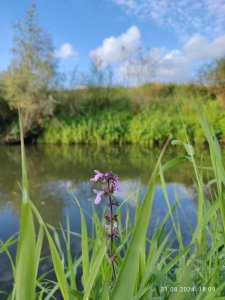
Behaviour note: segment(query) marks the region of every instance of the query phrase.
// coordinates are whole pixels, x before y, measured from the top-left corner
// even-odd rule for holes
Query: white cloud
[[[127,14],[132,15],[142,19],[149,19],[163,26],[170,27],[182,36],[193,34],[197,32],[204,34],[211,34],[211,36],[217,34],[223,34],[225,30],[225,0],[198,0],[197,2],[192,0],[120,0],[111,0],[116,4],[120,6]]]
[[[116,37],[112,36],[103,40],[102,45],[95,50],[91,51],[90,55],[93,60],[98,67],[103,68],[109,65],[114,67],[114,70],[118,80],[126,81],[130,84],[136,84],[139,82],[143,82],[148,81],[152,74],[149,69],[152,69],[152,63],[149,59],[149,52],[144,52],[142,48],[141,35],[139,30],[136,26],[132,26],[124,33]]]
[[[104,40],[101,46],[91,52],[90,54],[91,58],[98,64],[99,62],[103,67],[109,64],[116,63],[118,63],[127,58],[128,56],[137,51],[141,44],[141,35],[139,30],[136,26],[132,26],[124,33],[116,37],[112,36]]]
[[[199,34],[194,35],[188,40],[186,42],[181,49],[175,49],[168,51],[160,49],[158,50],[162,53],[160,58],[158,60],[158,66],[157,79],[163,81],[173,81],[180,82],[190,80],[193,75],[193,70],[199,66],[199,65],[207,60],[220,58],[220,57],[225,55],[225,34],[211,41],[204,36]],[[153,50],[157,53],[157,48]]]
[[[132,84],[138,84],[152,80],[168,82],[183,82],[193,79],[196,71],[200,66],[200,65],[208,60],[220,58],[225,55],[225,34],[211,40],[204,35],[198,34],[193,35],[183,43],[181,48],[167,50],[165,47],[157,48],[153,48],[147,51],[143,49],[140,31],[136,26],[133,26],[124,33],[117,37],[110,37],[105,39],[100,47],[92,51],[90,55],[97,65],[101,61],[100,67],[105,67],[109,64],[113,68],[118,81],[125,82]],[[125,0],[118,0],[125,2]]]
[[[77,56],[78,54],[75,50],[72,45],[68,43],[65,43],[61,45],[59,49],[54,52],[54,56],[57,58],[65,58]]]

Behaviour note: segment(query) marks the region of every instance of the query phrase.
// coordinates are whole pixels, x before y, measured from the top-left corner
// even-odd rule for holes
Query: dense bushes
[[[201,86],[197,87],[193,85],[157,84],[147,84],[140,87],[126,89],[122,87],[93,87],[84,89],[66,90],[62,90],[54,91],[54,96],[57,100],[54,117],[44,124],[43,133],[38,139],[39,143],[56,143],[75,144],[79,143],[88,144],[120,144],[124,143],[141,144],[149,146],[157,144],[162,144],[166,141],[168,137],[179,139],[184,139],[183,126],[178,111],[178,106],[182,113],[185,125],[192,143],[203,145],[205,140],[198,125],[196,113],[193,104],[199,103],[202,109],[209,119],[215,131],[217,138],[223,143],[225,143],[225,109],[218,99],[205,88]],[[0,99],[0,126],[2,130],[6,123],[6,128],[9,131],[16,127],[15,117],[4,101]]]
[[[1,133],[9,127],[16,118],[17,116],[17,111],[15,110],[11,110],[1,94],[1,90],[0,93],[0,133]]]
[[[97,114],[91,113],[69,120],[64,120],[60,121],[56,119],[52,120],[48,125],[42,137],[39,141],[50,143],[82,143],[86,144],[95,143],[100,144],[121,143],[127,141],[127,137],[129,120],[131,116],[128,112],[118,112],[113,114],[113,112],[103,111]]]
[[[153,102],[144,110],[133,113],[126,109],[116,110],[112,108],[86,112],[88,113],[78,114],[77,116],[51,120],[46,127],[43,135],[38,142],[53,143],[62,143],[71,144],[75,143],[92,144],[112,144],[110,143],[120,144],[124,143],[141,144],[151,146],[157,144],[163,144],[169,137],[177,139],[185,139],[182,122],[175,102],[167,100],[162,103]],[[204,144],[205,140],[197,122],[197,114],[194,109],[186,99],[178,104],[183,116],[185,126],[188,132],[192,143],[199,144]],[[220,105],[218,101],[212,101],[202,104],[202,109],[208,117],[214,128],[217,137],[221,142],[225,142],[225,110]]]
[[[57,102],[55,110],[55,114],[58,119],[65,119],[77,116],[78,115],[83,115],[92,112],[101,111],[107,109],[115,111],[119,111],[123,110],[130,111],[131,102],[128,94],[127,89],[120,87],[91,87],[87,88],[83,88],[71,90],[61,90],[56,93]]]

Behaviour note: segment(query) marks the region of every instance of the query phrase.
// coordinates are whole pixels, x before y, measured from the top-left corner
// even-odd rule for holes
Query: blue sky
[[[47,32],[51,34],[55,48],[54,55],[58,58],[60,70],[70,73],[78,64],[80,71],[88,71],[91,61],[96,63],[100,61],[101,68],[109,66],[113,68],[117,79],[123,81],[127,74],[136,74],[137,80],[142,76],[148,79],[154,74],[148,77],[152,64],[147,62],[155,61],[154,81],[174,81],[179,82],[191,80],[199,66],[205,61],[218,58],[225,55],[225,0],[92,0],[36,0],[40,22]],[[30,3],[28,0],[9,0],[0,2],[0,70],[5,70],[10,63],[13,32],[12,25],[13,21],[22,18]],[[140,49],[145,62],[145,66],[141,65],[137,57],[137,53]]]

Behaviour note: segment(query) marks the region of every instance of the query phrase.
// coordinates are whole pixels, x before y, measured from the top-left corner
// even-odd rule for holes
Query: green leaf
[[[82,242],[81,246],[82,258],[82,264],[83,278],[83,282],[84,288],[85,290],[88,282],[89,270],[89,253],[88,240],[88,236],[87,227],[83,211],[80,205],[79,201],[75,195],[74,194],[74,198],[79,208],[81,217],[81,226],[82,238],[81,242]]]
[[[174,140],[170,143],[173,145],[183,145],[186,150],[188,154],[188,155],[193,156],[194,154],[194,149],[192,145],[185,143],[179,140]]]
[[[69,288],[64,271],[64,270],[61,259],[53,240],[49,232],[45,226],[45,231],[47,236],[50,248],[52,260],[53,262],[54,268],[60,289],[63,296],[64,300],[69,300],[69,291],[68,293]]]
[[[158,172],[158,169],[161,159],[166,147],[166,144],[161,153],[154,169],[150,180],[148,186],[144,199],[137,217],[137,222],[136,222],[132,238],[123,263],[121,268],[114,288],[112,294],[112,300],[124,299],[131,299],[134,295],[135,286],[139,267],[139,259],[142,247],[145,239],[148,226],[150,220],[153,202],[154,196],[154,185],[155,185]],[[129,282],[129,288],[126,287]]]
[[[54,269],[58,282],[61,292],[64,298],[64,300],[69,300],[69,291],[68,293],[69,288],[68,284],[64,270],[63,264],[60,256],[58,252],[55,244],[50,234],[48,229],[43,220],[37,209],[33,203],[31,203],[32,209],[39,222],[43,227],[47,236],[48,242],[50,247],[51,255],[53,263]]]
[[[163,172],[165,172],[171,169],[184,162],[190,161],[190,157],[186,156],[179,156],[175,158],[170,160],[163,165],[162,168]]]
[[[84,298],[82,297],[84,297],[83,293],[79,292],[80,291],[70,289],[69,292],[70,294],[74,296],[79,300],[83,300]],[[90,297],[89,300],[91,300]]]
[[[22,123],[21,117],[19,112],[20,131],[21,143],[21,150],[22,172],[22,194],[23,192],[20,222],[19,235],[16,260],[15,285],[15,290],[16,300],[22,300],[26,299],[33,300],[35,299],[35,293],[36,271],[38,262],[36,261],[35,254],[36,245],[34,224],[30,203],[28,191],[28,184],[26,163],[25,152]]]
[[[98,250],[98,251],[96,255],[91,262],[91,264],[88,279],[86,287],[84,293],[84,299],[89,299],[91,292],[92,289],[97,276],[102,262],[106,252],[107,248],[105,244],[105,242],[104,241]]]

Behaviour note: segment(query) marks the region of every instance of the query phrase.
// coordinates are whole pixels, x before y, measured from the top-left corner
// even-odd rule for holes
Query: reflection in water
[[[95,168],[104,171],[111,170],[120,176],[122,184],[122,192],[118,194],[118,198],[121,202],[126,198],[131,218],[135,209],[136,194],[139,178],[141,182],[141,197],[143,198],[150,175],[160,151],[159,149],[153,150],[131,146],[115,147],[109,146],[101,148],[91,147],[67,146],[34,146],[26,148],[30,192],[31,198],[45,221],[55,227],[59,227],[60,223],[65,225],[67,213],[69,215],[72,231],[80,232],[80,219],[79,212],[73,198],[73,192],[77,196],[88,217],[87,222],[90,231],[92,224],[91,216],[94,196],[92,192],[93,186],[89,179],[92,175]],[[20,164],[20,147],[0,147],[0,239],[4,241],[18,231],[21,196],[19,185],[21,175]],[[166,174],[167,188],[171,204],[175,204],[176,194],[180,201],[180,205],[176,219],[180,224],[184,237],[188,239],[188,233],[185,216],[194,227],[196,220],[196,198],[192,186],[192,169],[190,164],[186,164]],[[160,220],[167,214],[168,210],[161,187],[157,186],[155,192],[155,196],[152,215],[148,234],[152,232],[158,220]],[[1,254],[0,259],[1,274],[0,283],[0,290],[10,288],[12,277],[8,261],[5,256]],[[179,154],[169,149],[164,157],[164,161],[175,157]],[[74,254],[80,252],[80,243],[79,239],[73,239]],[[167,232],[172,228],[172,224],[170,220],[165,228]],[[41,266],[43,270],[50,267],[50,261]],[[103,203],[95,209],[101,215]],[[125,215],[125,205],[121,213]],[[11,249],[14,257],[16,249]]]

